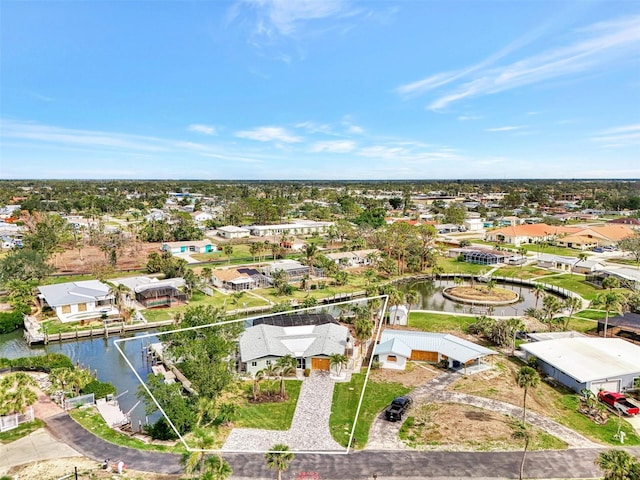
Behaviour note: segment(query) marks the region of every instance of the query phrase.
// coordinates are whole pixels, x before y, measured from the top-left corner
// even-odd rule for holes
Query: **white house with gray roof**
[[[619,392],[633,387],[635,379],[640,378],[640,347],[622,339],[614,338],[574,337],[540,341],[520,345],[521,350],[525,351],[527,358],[535,356],[538,360],[538,364],[545,374],[554,378],[567,387],[577,392],[583,389],[588,389],[596,393],[601,389],[609,391]]]
[[[435,363],[448,359],[449,367],[469,366],[480,363],[483,358],[497,353],[492,350],[450,334],[435,333],[401,330],[386,329],[382,332],[380,340],[374,350],[374,355],[377,355],[381,368],[404,370],[407,360],[423,361]]]
[[[119,312],[114,306],[114,297],[109,286],[97,280],[71,282],[37,287],[39,300],[53,309],[61,322],[70,322],[94,319],[105,315],[114,315]]]
[[[297,359],[297,367],[302,369],[321,370],[329,371],[330,367],[329,357],[334,354],[344,354],[349,342],[349,332],[346,327],[332,323],[320,324],[322,325],[280,326],[262,324],[247,328],[240,338],[239,342],[240,358],[241,364],[240,369],[252,375],[268,366],[277,362],[279,358],[289,355]]]

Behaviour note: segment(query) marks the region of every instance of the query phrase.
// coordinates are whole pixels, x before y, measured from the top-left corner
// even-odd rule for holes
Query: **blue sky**
[[[0,178],[313,179],[628,178],[640,178],[640,1],[373,1],[308,0],[188,1],[4,1],[0,2]]]

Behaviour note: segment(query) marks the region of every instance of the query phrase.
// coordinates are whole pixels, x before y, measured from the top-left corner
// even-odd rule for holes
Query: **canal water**
[[[403,292],[414,290],[418,292],[418,299],[411,309],[440,311],[456,313],[489,314],[487,307],[468,304],[457,303],[444,297],[441,293],[445,288],[455,286],[455,282],[448,280],[421,280],[401,283],[397,288]],[[497,282],[498,287],[511,290],[518,294],[519,298],[517,302],[506,306],[497,306],[493,308],[493,315],[512,316],[524,315],[526,309],[536,307],[536,299],[534,292],[530,287],[507,283]],[[538,309],[542,304],[542,294],[537,301]],[[469,281],[465,280],[462,285],[469,285]]]
[[[100,381],[112,383],[117,389],[118,395],[122,394],[118,399],[122,410],[126,413],[137,403],[138,399],[136,395],[139,382],[114,345],[114,341],[119,337],[89,339],[70,342],[54,343],[29,347],[24,340],[22,330],[18,330],[11,333],[0,335],[0,357],[12,359],[21,357],[41,355],[47,353],[61,353],[69,357],[73,363],[97,372],[97,376]],[[151,366],[143,352],[143,347],[158,340],[154,336],[140,340],[131,340],[120,344],[127,357],[143,380],[151,371]],[[144,408],[141,403],[131,412],[132,424],[135,429],[138,425],[138,421],[145,423],[145,415]],[[138,333],[137,337],[145,334]]]

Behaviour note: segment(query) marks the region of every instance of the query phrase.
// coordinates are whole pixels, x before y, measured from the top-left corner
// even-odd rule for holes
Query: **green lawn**
[[[603,291],[603,290],[585,281],[585,276],[581,274],[563,274],[558,276],[545,277],[538,279],[537,282],[547,284],[554,285],[577,293],[587,300],[593,300],[597,294]]]
[[[477,274],[485,272],[491,268],[488,266],[475,264],[464,262],[460,262],[454,258],[450,258],[440,257],[437,261],[439,267],[443,268],[443,273],[458,273]]]
[[[35,431],[45,426],[44,422],[38,419],[34,419],[34,421],[26,423],[20,425],[16,428],[5,432],[0,433],[0,444],[7,444],[15,441],[30,434]]]
[[[419,312],[410,312],[409,326],[423,331],[434,332],[458,332],[465,333],[469,325],[475,322],[476,318],[472,316],[458,316],[450,314],[442,314]]]
[[[597,321],[589,319],[583,318],[579,318],[575,315],[571,318],[568,329],[584,333],[590,332],[594,332],[597,328]],[[564,322],[567,317],[561,317],[558,321]]]
[[[183,453],[184,449],[179,442],[174,446],[159,445],[149,444],[128,435],[122,434],[107,426],[102,417],[97,411],[92,408],[81,408],[70,411],[71,417],[88,431],[108,442],[125,447],[143,450],[177,453]]]
[[[524,279],[530,279],[547,275],[551,275],[555,273],[551,271],[534,266],[502,266],[491,275],[495,276],[499,276],[511,278]]]
[[[597,310],[591,310],[587,309],[576,313],[574,316],[576,316],[587,319],[596,320],[604,319],[606,317],[606,313],[605,311]]]
[[[613,438],[618,428],[618,419],[614,414],[610,417],[606,425],[598,425],[576,410],[579,404],[579,397],[575,394],[568,394],[560,397],[557,401],[558,405],[564,410],[563,414],[554,419],[564,425],[577,431],[588,437],[602,442],[606,444],[620,446],[620,441]],[[622,419],[621,426],[621,430],[626,433],[625,446],[633,446],[640,445],[640,438],[629,423]]]
[[[302,382],[298,380],[286,380],[285,386],[288,397],[287,401],[283,402],[279,402],[255,404],[249,402],[246,398],[240,403],[237,417],[233,424],[237,427],[248,428],[256,428],[274,430],[286,430],[290,428],[300,391]],[[250,393],[252,386],[252,382],[247,382],[247,386],[246,390]],[[260,387],[264,390],[266,384],[263,382]]]
[[[329,423],[332,437],[340,444],[346,447],[348,444],[362,390],[363,390],[365,374],[353,374],[350,382],[336,383],[333,395],[332,410]],[[398,383],[381,383],[368,381],[353,438],[352,448],[361,449],[366,445],[370,428],[376,416],[396,397],[407,393],[410,389]]]

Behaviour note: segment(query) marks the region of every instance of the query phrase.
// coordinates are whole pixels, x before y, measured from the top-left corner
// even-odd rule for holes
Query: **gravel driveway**
[[[334,385],[327,372],[313,371],[310,377],[304,378],[290,430],[283,431],[239,428],[233,429],[221,450],[234,452],[267,451],[276,443],[286,444],[293,451],[307,451],[311,452],[332,451],[343,452],[347,450],[332,439],[329,430],[329,421]]]

